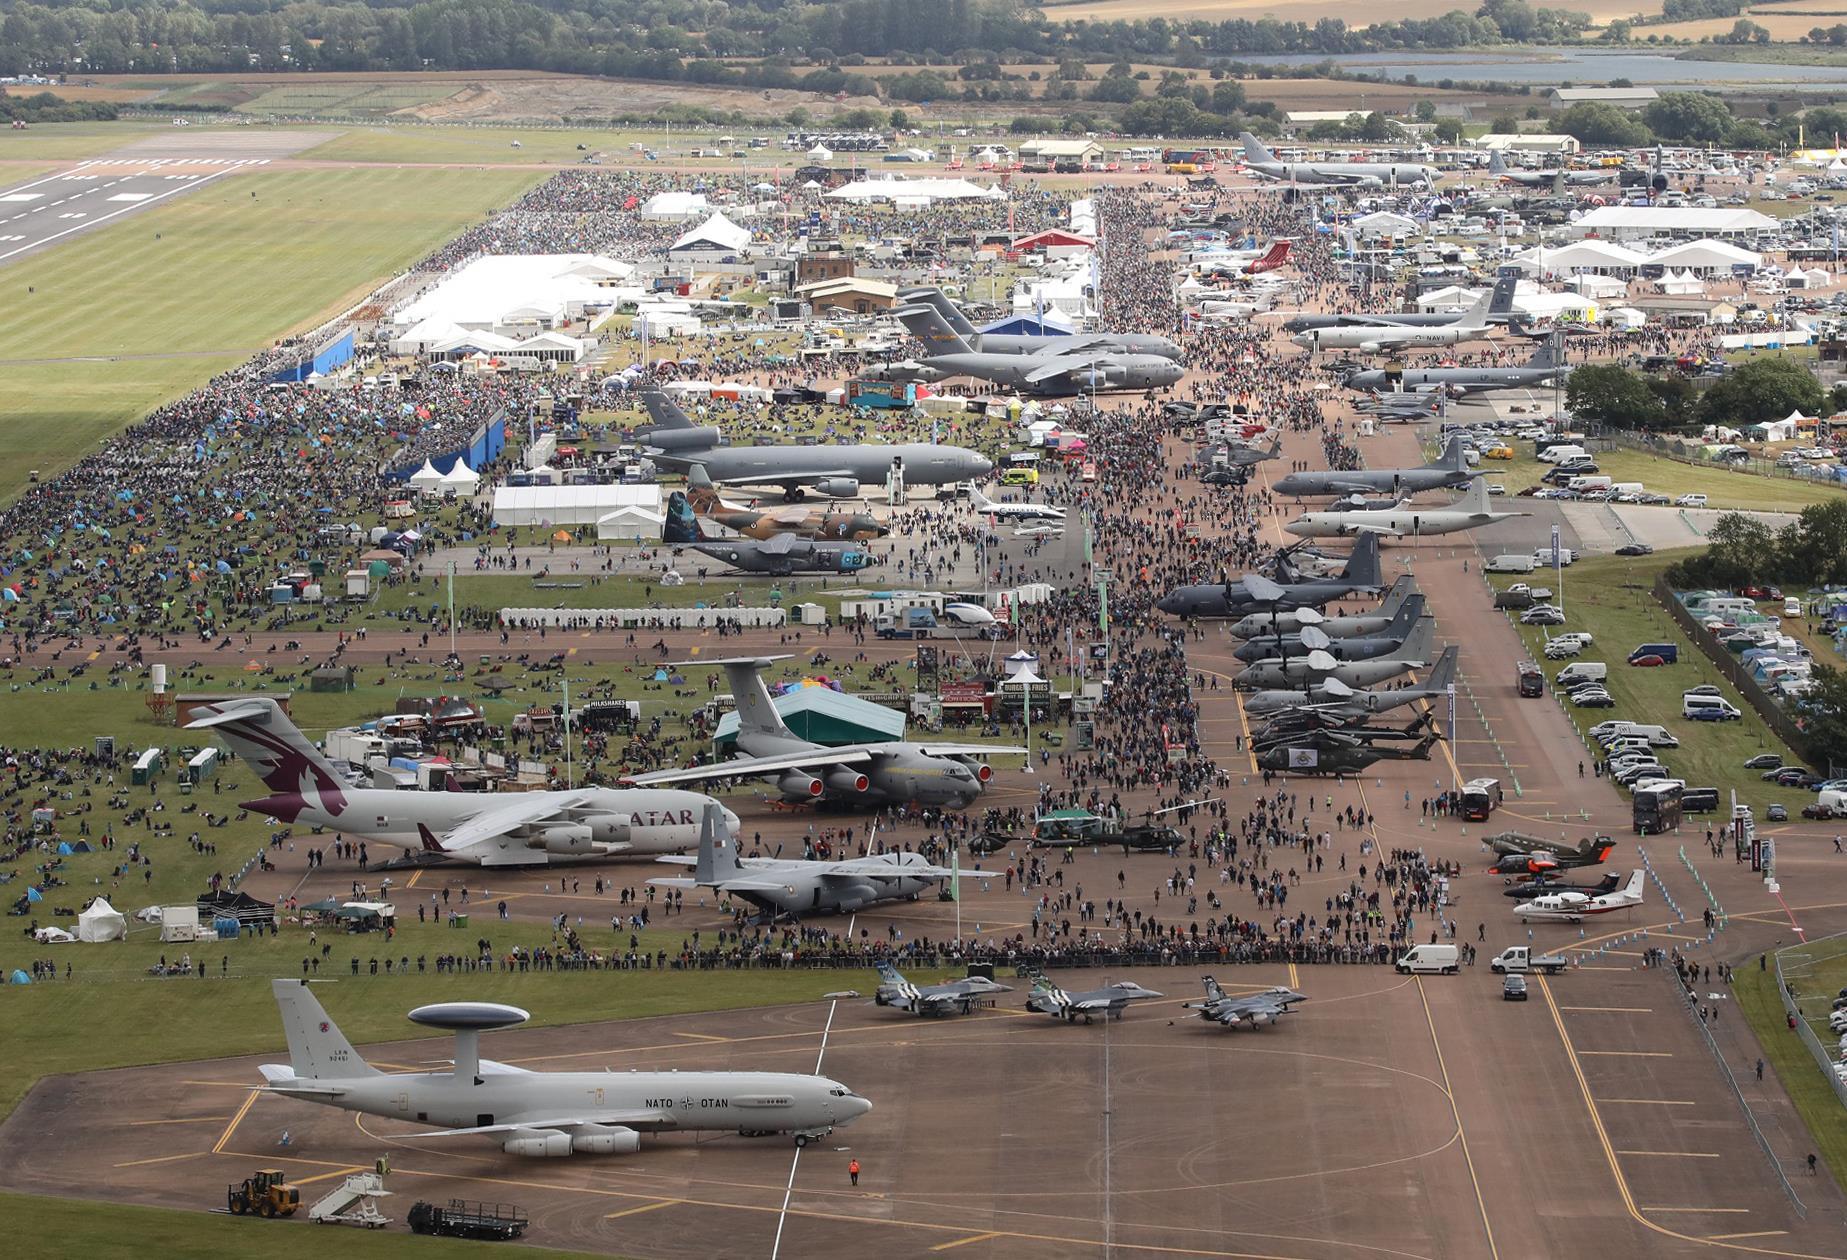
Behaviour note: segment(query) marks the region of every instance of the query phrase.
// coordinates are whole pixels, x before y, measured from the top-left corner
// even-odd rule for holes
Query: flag
[[[952,877],[949,882],[948,889],[951,899],[959,901],[959,848],[952,848]]]

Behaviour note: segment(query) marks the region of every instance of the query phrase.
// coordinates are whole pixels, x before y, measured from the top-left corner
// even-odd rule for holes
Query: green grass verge
[[[1616,719],[1663,725],[1680,740],[1680,747],[1662,751],[1662,761],[1691,786],[1716,786],[1721,792],[1721,815],[1687,815],[1686,827],[1699,828],[1722,815],[1731,788],[1762,817],[1765,805],[1781,800],[1795,817],[1805,795],[1793,789],[1773,789],[1741,763],[1760,752],[1777,752],[1788,762],[1800,761],[1775,735],[1655,601],[1651,589],[1660,571],[1687,552],[1664,552],[1646,557],[1591,557],[1563,570],[1565,626],[1532,627],[1515,624],[1531,658],[1545,668],[1549,684],[1571,660],[1602,661],[1609,665],[1607,687],[1616,704],[1612,709],[1579,709],[1564,701],[1567,712],[1580,731],[1605,720]],[[1693,722],[1681,717],[1681,695],[1693,685],[1715,684],[1744,714],[1735,722]],[[1659,668],[1631,668],[1625,660],[1634,647],[1647,641],[1679,644],[1679,663]],[[1595,644],[1576,657],[1547,662],[1541,651],[1548,636],[1568,631],[1591,632]],[[1497,590],[1521,580],[1533,586],[1554,587],[1553,572],[1544,569],[1528,576],[1490,575]]]
[[[642,161],[642,155],[630,146],[640,144],[659,153],[664,162],[762,170],[780,165],[792,169],[804,162],[802,155],[775,148],[748,150],[749,159],[691,159],[688,154],[691,148],[719,149],[715,139],[704,134],[670,136],[664,129],[466,127],[438,125],[360,126],[301,155],[308,158],[356,162],[398,163],[577,164],[588,154],[602,153],[608,161]],[[755,133],[780,139],[780,134],[739,129],[736,134],[740,141]]]
[[[0,413],[8,418],[8,443],[0,459],[0,497],[18,492],[32,468],[49,474],[79,459],[96,441],[296,328],[361,296],[368,285],[432,248],[495,206],[505,205],[539,177],[527,172],[342,170],[231,176],[7,267],[10,298],[0,310],[0,380]]]
[[[1761,971],[1755,966],[1743,966],[1734,973],[1734,986],[1740,1011],[1749,1022],[1777,1076],[1809,1130],[1815,1152],[1826,1162],[1837,1183],[1847,1183],[1847,1126],[1840,1101],[1798,1034],[1787,1026],[1786,1015],[1776,990],[1775,971]],[[1847,959],[1836,959],[1826,966],[1835,989],[1847,984]],[[1818,967],[1815,980],[1804,987],[1821,992],[1834,991],[1820,987]],[[1824,1045],[1832,1042],[1824,1021],[1820,1030]]]
[[[1632,450],[1599,451],[1592,457],[1600,472],[1617,483],[1640,482],[1650,491],[1675,497],[1689,493],[1706,493],[1710,507],[1764,511],[1797,512],[1809,505],[1839,500],[1844,490],[1816,483],[1737,472],[1716,466],[1700,467]],[[1512,461],[1484,460],[1480,466],[1486,470],[1486,480],[1503,484],[1511,497],[1526,487],[1537,485],[1552,466],[1536,460],[1523,451]]]
[[[209,1260],[259,1247],[267,1260],[323,1260],[331,1249],[360,1260],[404,1256],[434,1260],[459,1260],[482,1255],[480,1242],[420,1237],[402,1232],[401,1218],[408,1203],[395,1210],[398,1227],[381,1231],[347,1228],[337,1234],[307,1225],[305,1210],[295,1221],[261,1222],[183,1211],[0,1193],[0,1207],[20,1236],[44,1240],[35,1248],[46,1254],[90,1257],[94,1260],[141,1260],[150,1255]],[[567,1260],[585,1253],[515,1248],[516,1252]],[[498,1246],[492,1254],[506,1254]]]
[[[134,122],[36,123],[23,130],[0,130],[0,159],[82,159],[113,151],[163,129],[152,123]]]

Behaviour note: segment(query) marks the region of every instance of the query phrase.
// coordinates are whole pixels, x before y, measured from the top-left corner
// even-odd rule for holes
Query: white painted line
[[[0,202],[13,203],[23,203],[40,199],[44,194],[38,193],[14,192],[0,195]]]
[[[33,244],[20,246],[12,250],[0,252],[0,262],[27,250],[56,240],[92,225],[86,223],[73,226],[52,234]],[[130,205],[101,215],[97,221],[99,223],[129,212],[139,206]],[[150,201],[162,199],[197,184],[185,186],[173,188],[151,196]],[[204,177],[205,181],[215,177],[218,172]]]
[[[156,194],[144,193],[119,193],[107,198],[112,202],[130,202],[137,203],[152,198]]]

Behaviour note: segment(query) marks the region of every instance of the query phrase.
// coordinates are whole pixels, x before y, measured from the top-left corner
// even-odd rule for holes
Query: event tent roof
[[[1646,259],[1645,255],[1609,241],[1592,239],[1579,241],[1555,248],[1529,250],[1519,256],[1519,262],[1533,264],[1534,268],[1553,274],[1567,273],[1576,270],[1609,270],[1630,269],[1640,266]]]
[[[927,178],[911,179],[890,178],[854,180],[823,195],[828,199],[858,201],[893,200],[928,202],[939,200],[1000,199],[1005,196],[998,187],[984,187],[960,178]]]
[[[1690,241],[1667,248],[1651,256],[1648,261],[1666,267],[1700,270],[1728,270],[1734,265],[1761,266],[1762,255],[1722,241],[1709,239]]]
[[[699,226],[686,232],[670,246],[670,250],[711,250],[736,251],[748,244],[751,238],[750,231],[732,222],[721,212],[715,212]]]
[[[1777,220],[1758,211],[1738,208],[1709,209],[1686,207],[1631,206],[1602,206],[1588,211],[1575,221],[1576,228],[1589,231],[1639,231],[1665,234],[1678,233],[1716,233],[1725,234],[1766,230],[1777,226]]]

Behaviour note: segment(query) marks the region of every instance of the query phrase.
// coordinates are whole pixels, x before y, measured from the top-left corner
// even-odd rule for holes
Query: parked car
[[[1621,556],[1644,556],[1652,554],[1654,549],[1650,545],[1638,542],[1624,545],[1616,549],[1615,554]]]
[[[1823,781],[1822,777],[1800,767],[1784,767],[1776,773],[1772,781],[1779,786],[1808,789],[1818,787]]]
[[[1763,770],[1768,769],[1774,770],[1782,768],[1783,763],[1779,754],[1771,753],[1762,753],[1747,759],[1743,764],[1743,768]]]
[[[1786,807],[1780,803],[1772,803],[1766,808],[1766,820],[1770,822],[1788,822],[1788,813]]]
[[[1588,688],[1581,691],[1570,693],[1570,698],[1575,706],[1583,708],[1614,708],[1615,702],[1609,693],[1601,688]]]
[[[1537,605],[1524,611],[1519,619],[1523,625],[1563,625],[1566,619],[1564,611],[1553,605]]]
[[[1800,814],[1804,819],[1815,820],[1828,820],[1835,817],[1833,810],[1827,806],[1816,803],[1803,806]]]
[[[1656,654],[1646,654],[1630,659],[1629,664],[1639,667],[1657,667],[1667,664],[1666,659]]]
[[[1676,506],[1684,508],[1705,508],[1709,501],[1707,495],[1700,493],[1688,493],[1680,496],[1674,500]]]

